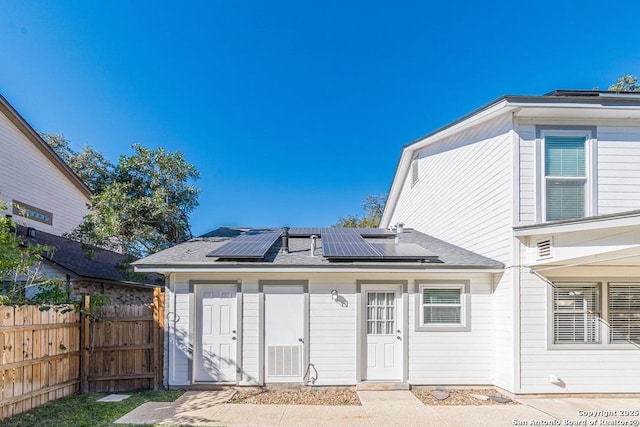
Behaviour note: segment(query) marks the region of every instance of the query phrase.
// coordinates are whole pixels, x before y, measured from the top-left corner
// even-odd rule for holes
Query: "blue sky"
[[[64,134],[78,150],[87,143],[114,161],[134,143],[180,151],[200,170],[200,205],[191,218],[195,235],[222,225],[332,225],[338,217],[361,212],[361,202],[366,193],[380,194],[388,191],[402,146],[505,94],[539,95],[555,89],[604,89],[625,73],[640,75],[640,30],[634,1],[440,2],[412,1],[396,2],[295,1],[283,2],[227,1],[185,2],[145,1],[0,1],[0,91],[36,130]]]

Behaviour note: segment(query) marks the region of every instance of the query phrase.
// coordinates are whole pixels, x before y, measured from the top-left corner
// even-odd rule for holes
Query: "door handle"
[[[236,337],[234,336],[230,339],[235,340],[236,340]]]
[[[303,339],[303,338],[299,338],[298,340],[301,344],[302,343],[304,342]]]

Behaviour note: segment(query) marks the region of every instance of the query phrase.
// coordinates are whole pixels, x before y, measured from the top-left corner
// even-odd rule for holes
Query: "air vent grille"
[[[267,346],[267,375],[273,377],[300,377],[302,374],[302,350],[301,345],[280,345],[276,346]]]
[[[552,257],[552,238],[546,238],[537,241],[537,259],[543,259]]]

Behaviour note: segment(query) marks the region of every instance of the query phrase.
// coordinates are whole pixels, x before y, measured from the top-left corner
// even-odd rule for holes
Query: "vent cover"
[[[278,345],[276,346],[267,346],[267,375],[271,377],[302,377],[302,345]]]
[[[537,252],[537,259],[543,259],[552,257],[552,238],[543,238],[545,239],[538,240],[536,244]]]

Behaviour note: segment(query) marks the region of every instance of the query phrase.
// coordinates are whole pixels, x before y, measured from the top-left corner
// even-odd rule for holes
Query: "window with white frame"
[[[546,221],[564,220],[581,218],[585,216],[587,201],[587,148],[588,134],[544,135],[544,179],[545,215]]]
[[[419,283],[418,290],[416,297],[416,314],[418,314],[416,321],[416,331],[462,330],[469,330],[469,305],[468,301],[469,287],[469,282],[463,283]]]
[[[553,290],[553,344],[579,343],[592,344],[600,343],[600,318],[601,314],[600,303],[600,291],[601,287],[599,283],[577,283],[573,284],[556,284]]]
[[[640,345],[640,283],[609,283],[608,290],[608,308],[609,338],[611,343],[625,343],[632,342]]]
[[[412,161],[411,165],[412,181],[412,187],[416,185],[418,183],[419,179],[419,173],[418,158],[414,158]]]

